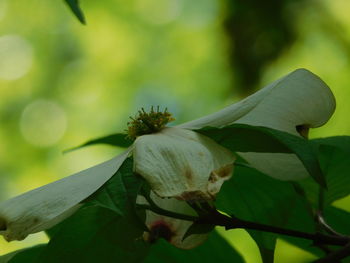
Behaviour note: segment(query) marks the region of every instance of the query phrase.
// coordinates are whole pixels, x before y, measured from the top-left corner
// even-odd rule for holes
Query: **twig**
[[[293,230],[257,223],[239,219],[234,217],[230,217],[223,214],[214,209],[207,214],[200,217],[186,215],[173,212],[163,209],[159,207],[151,200],[151,205],[137,205],[139,207],[150,210],[158,214],[166,216],[184,220],[191,221],[201,224],[208,224],[225,227],[226,230],[241,228],[273,233],[295,237],[311,240],[316,244],[344,246],[350,242],[350,238],[349,237],[330,235],[326,235],[319,233],[309,233]]]
[[[334,230],[325,220],[322,213],[319,211],[318,210],[316,214],[317,220],[317,221],[322,228],[330,234],[332,235],[346,237],[346,236]]]
[[[222,226],[227,230],[232,229],[241,228],[261,231],[296,237],[311,240],[318,244],[325,244],[332,245],[343,246],[350,242],[350,238],[342,236],[326,235],[319,233],[309,233],[293,230],[262,224],[248,221],[239,219],[234,217],[229,217],[220,213],[215,210],[210,214],[206,217],[196,222],[200,223],[211,224]]]
[[[314,263],[331,263],[340,262],[340,260],[348,256],[350,256],[350,242],[340,249],[332,252],[328,254],[328,255],[321,259],[314,261]]]

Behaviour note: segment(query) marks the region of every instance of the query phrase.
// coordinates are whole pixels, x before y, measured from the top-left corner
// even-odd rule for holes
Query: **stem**
[[[191,216],[169,211],[161,208],[151,201],[152,202],[151,206],[149,205],[137,205],[139,207],[150,210],[158,214],[179,219],[188,221],[192,221],[201,224],[208,224],[225,227],[226,230],[241,228],[273,233],[306,239],[314,241],[315,244],[325,244],[330,245],[345,246],[350,242],[350,238],[344,236],[326,235],[319,233],[314,234],[272,226],[248,221],[239,219],[234,217],[230,217],[223,214],[214,209],[206,215],[201,217]]]
[[[237,218],[232,218],[222,214],[217,211],[213,211],[207,218],[201,219],[198,223],[213,224],[225,227],[227,231],[230,229],[241,228],[255,230],[274,233],[284,235],[300,238],[311,240],[318,244],[325,244],[332,245],[343,246],[350,242],[350,238],[342,236],[326,235],[319,233],[308,233],[295,230],[288,229],[257,223],[239,219]]]
[[[346,237],[346,235],[341,234],[336,231],[329,225],[328,224],[325,220],[321,212],[318,211],[316,214],[318,224],[326,231],[330,234],[332,235]]]

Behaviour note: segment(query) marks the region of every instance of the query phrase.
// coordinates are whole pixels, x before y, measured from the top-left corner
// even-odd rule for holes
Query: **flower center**
[[[130,117],[131,121],[128,124],[128,128],[127,132],[129,138],[134,139],[139,136],[147,134],[155,133],[163,129],[166,124],[174,120],[171,114],[165,109],[163,112],[159,111],[159,105],[155,111],[152,105],[150,112],[146,112],[143,107],[134,118]]]
[[[152,244],[156,242],[159,238],[162,238],[169,242],[170,242],[174,234],[170,228],[165,222],[159,221],[160,222],[156,222],[150,229],[149,236],[147,241]]]

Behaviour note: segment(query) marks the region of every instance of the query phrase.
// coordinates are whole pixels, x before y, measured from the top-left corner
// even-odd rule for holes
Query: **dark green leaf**
[[[84,207],[71,217],[47,232],[50,234],[51,239],[47,247],[43,252],[38,262],[115,262],[122,259],[126,262],[136,262],[142,259],[148,251],[148,245],[144,243],[141,237],[144,230],[144,225],[140,220],[136,214],[135,205],[137,195],[143,184],[143,179],[133,174],[133,162],[131,158],[127,158],[124,162],[116,174],[90,197],[84,202],[87,202]]]
[[[275,249],[268,249],[258,243],[258,245],[260,253],[262,260],[263,263],[273,263],[274,261],[274,255]]]
[[[118,133],[116,134],[114,134],[102,137],[88,141],[85,143],[81,145],[64,151],[65,153],[79,149],[84,147],[93,145],[98,144],[105,144],[120,147],[126,148],[132,145],[133,141],[130,139],[128,139],[126,134]]]
[[[71,10],[77,18],[82,24],[86,24],[85,17],[79,5],[79,0],[65,0],[65,1],[70,8]]]
[[[245,261],[243,259],[234,248],[229,245],[227,241],[223,238],[215,231],[213,231],[206,242],[198,247],[190,250],[183,250],[176,248],[163,240],[159,240],[155,245],[153,245],[148,256],[144,262],[147,263],[177,263],[192,262],[211,263],[215,262],[226,263],[242,263]]]
[[[59,230],[60,226],[60,224],[56,225],[52,227],[49,229],[45,230],[46,235],[51,239]]]
[[[350,235],[350,230],[349,226],[350,218],[350,213],[345,211],[341,209],[330,206],[325,208],[324,214],[326,222],[335,230],[341,233],[346,235]],[[286,226],[289,228],[300,230],[304,232],[315,233],[316,227],[311,216],[305,217],[308,213],[305,213],[305,207],[301,206],[298,206],[298,209],[294,212],[288,225]],[[283,239],[294,245],[315,255],[321,257],[326,254],[319,248],[315,247],[311,241],[293,237],[283,236]],[[349,259],[343,263],[350,261],[350,259]]]
[[[126,218],[121,216],[109,209],[91,205],[85,206],[72,216],[60,224],[60,227],[41,254],[37,262],[39,263],[84,262],[89,263],[102,262],[106,263],[113,262],[139,262],[145,257],[148,251],[148,245],[141,238],[143,231],[138,229]]]
[[[131,158],[127,158],[124,162],[116,174],[89,198],[90,203],[98,205],[105,208],[110,209],[121,216],[126,217],[130,220],[136,225],[145,230],[145,227],[143,223],[139,218],[136,212],[136,200],[137,196],[141,189],[144,183],[144,179],[141,177],[133,173],[133,162]]]
[[[127,158],[114,176],[109,180],[88,199],[92,201],[91,202],[98,205],[112,210],[122,216],[124,216],[131,210],[135,209],[136,198],[144,182],[144,180],[140,176],[133,174],[133,162],[131,158]]]
[[[334,201],[344,197],[350,194],[350,152],[344,151],[340,149],[333,146],[321,145],[319,152],[319,158],[322,170],[326,177],[329,188],[325,190],[326,200],[330,203]]]
[[[315,139],[311,140],[311,141],[315,147],[316,151],[318,147],[320,145],[328,145],[336,147],[343,150],[344,151],[350,152],[350,136],[335,136],[331,137]]]
[[[269,177],[261,173],[254,169],[245,167],[236,167],[234,175],[229,181],[224,184],[220,192],[216,203],[219,210],[245,220],[277,226],[282,226],[286,224],[297,196],[291,184],[287,182],[280,181]],[[276,235],[259,231],[248,230],[249,234],[253,237],[260,249],[263,258],[271,260],[276,242]]]
[[[349,225],[350,219],[350,213],[346,211],[335,207],[331,206],[326,208],[324,212],[324,216],[326,221],[333,229],[342,234],[350,236],[350,229]]]
[[[43,244],[41,245],[37,245],[33,247],[26,249],[21,250],[17,253],[16,253],[14,257],[12,257],[10,261],[7,262],[12,263],[33,263],[37,262],[39,256],[41,252],[45,249],[46,245],[47,244]]]
[[[285,228],[296,230],[309,233],[315,233],[316,229],[317,229],[313,214],[310,205],[304,200],[298,198],[291,213],[289,218],[288,223]],[[313,245],[313,241],[308,240],[304,239],[287,236],[282,236],[280,237],[292,244],[317,256],[323,256],[323,251]]]
[[[321,168],[326,179],[328,188],[323,190],[323,206],[329,205],[336,200],[345,197],[350,194],[350,178],[349,174],[350,168],[350,150],[349,152],[337,147],[329,145],[319,145],[319,153],[318,155]],[[299,182],[304,189],[308,198],[314,205],[318,205],[319,192],[320,190],[318,186],[311,179],[306,179]]]
[[[36,263],[39,255],[40,255],[41,251],[45,248],[46,244],[41,244],[32,247],[18,250],[5,255],[0,256],[0,263]]]
[[[315,151],[309,141],[301,137],[284,132],[276,130],[270,128],[253,126],[242,124],[235,124],[220,128],[214,128],[210,127],[199,130],[197,132],[201,133],[211,138],[220,144],[234,152],[256,152],[279,153],[293,153],[298,157],[314,180],[324,187],[326,187],[326,182],[322,174]]]

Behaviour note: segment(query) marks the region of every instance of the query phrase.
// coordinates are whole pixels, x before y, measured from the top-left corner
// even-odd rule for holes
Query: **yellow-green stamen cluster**
[[[155,111],[152,105],[150,113],[145,112],[144,108],[138,111],[138,115],[129,118],[133,121],[128,122],[128,137],[132,139],[136,139],[136,137],[146,134],[156,133],[157,132],[164,128],[166,124],[174,120],[171,114],[167,111],[167,107],[163,112],[159,111],[159,105]]]

